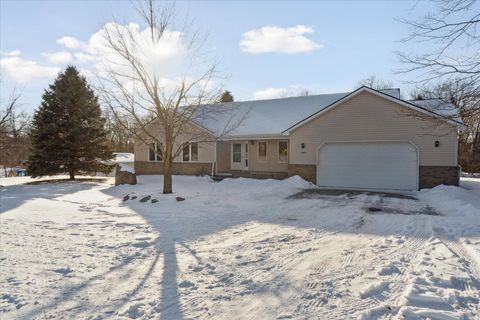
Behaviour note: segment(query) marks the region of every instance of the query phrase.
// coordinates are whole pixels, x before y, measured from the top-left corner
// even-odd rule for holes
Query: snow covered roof
[[[412,103],[422,108],[440,115],[448,119],[454,120],[458,122],[463,123],[461,118],[459,112],[458,108],[453,104],[440,99],[427,99],[425,100],[409,100],[408,102]]]
[[[275,99],[247,101],[227,103],[217,107],[232,111],[220,112],[217,114],[208,113],[206,117],[199,117],[196,121],[198,124],[214,132],[220,132],[223,128],[228,120],[237,117],[246,116],[241,123],[229,136],[250,137],[264,136],[265,137],[282,135],[282,132],[289,128],[346,96],[352,92],[341,93],[325,94]],[[388,89],[379,91],[399,100],[400,93],[399,89]]]

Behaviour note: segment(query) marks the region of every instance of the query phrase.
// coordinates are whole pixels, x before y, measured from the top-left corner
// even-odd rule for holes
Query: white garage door
[[[368,189],[385,189],[408,190],[416,190],[418,178],[417,150],[415,146],[407,142],[366,142],[362,143],[328,143],[319,149],[317,168],[317,185],[328,187]]]

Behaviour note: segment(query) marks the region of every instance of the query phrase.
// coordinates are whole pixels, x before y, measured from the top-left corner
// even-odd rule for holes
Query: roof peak
[[[260,99],[242,100],[225,103],[223,104],[238,103],[252,102],[269,101],[273,101],[284,100],[295,99],[313,97],[325,96],[342,95],[346,95],[351,93],[363,87],[378,91],[385,93],[382,91],[398,90],[396,91],[400,92],[400,88],[392,88],[378,89],[373,89],[367,86],[363,86],[351,91],[342,92],[324,93],[308,95],[293,96],[265,99]]]

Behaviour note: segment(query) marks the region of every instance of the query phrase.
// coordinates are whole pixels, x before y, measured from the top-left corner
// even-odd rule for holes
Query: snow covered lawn
[[[72,182],[24,185],[28,178],[0,178],[1,231],[0,282],[0,318],[113,319],[342,319],[346,318],[383,319],[478,319],[480,312],[480,179],[463,178],[461,188],[443,186],[412,194],[416,197],[359,193],[331,193],[318,190],[301,191],[310,185],[296,176],[283,181],[243,179],[230,179],[213,183],[207,178],[179,176],[174,177],[175,195],[161,195],[162,176],[141,176],[138,185],[113,187],[111,178],[103,182]]]

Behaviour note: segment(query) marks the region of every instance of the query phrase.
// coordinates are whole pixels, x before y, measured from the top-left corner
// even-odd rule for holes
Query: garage
[[[414,190],[418,190],[418,149],[409,142],[398,142],[388,141],[386,142],[358,142],[326,143],[318,150],[317,165],[317,185],[324,187],[339,188],[362,189]]]

